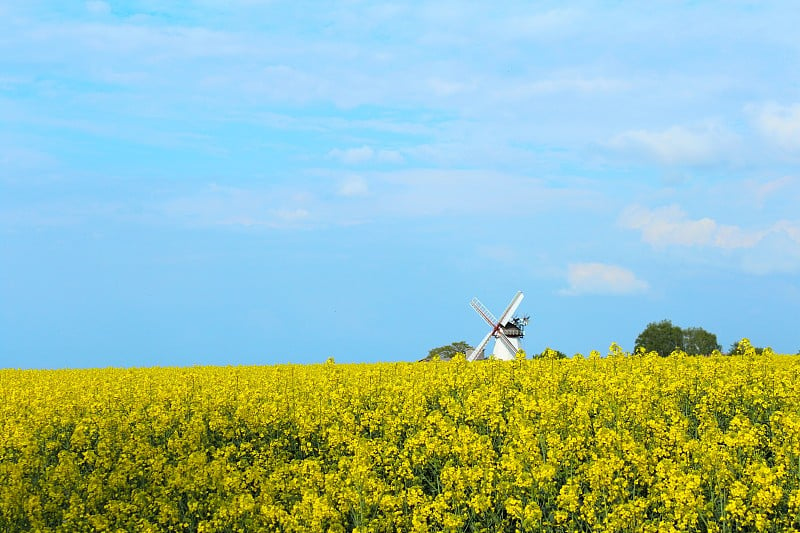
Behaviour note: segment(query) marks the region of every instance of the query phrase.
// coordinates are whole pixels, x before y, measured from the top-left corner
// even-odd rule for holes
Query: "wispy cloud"
[[[89,223],[97,227],[101,227],[110,220],[137,220],[143,218],[140,212],[128,202],[116,201],[105,201],[84,198],[74,199],[66,200],[54,200],[42,201],[8,209],[0,208],[0,228],[4,229],[27,228],[63,228],[71,226],[77,226]]]
[[[626,228],[640,231],[643,241],[655,247],[676,246],[710,246],[722,248],[751,248],[764,237],[764,231],[747,231],[735,225],[724,225],[709,217],[690,219],[685,211],[676,205],[650,209],[635,204],[624,210],[619,219],[621,226]]]
[[[0,138],[0,183],[4,182],[37,181],[50,181],[41,179],[54,172],[58,167],[58,160],[51,155],[42,151],[4,142]]]
[[[399,151],[382,149],[376,150],[366,144],[362,146],[344,149],[335,148],[328,152],[329,157],[337,159],[344,163],[354,165],[374,161],[385,163],[399,163],[403,162],[403,156]]]
[[[782,148],[789,150],[800,150],[800,103],[788,105],[782,105],[775,103],[768,103],[761,105],[747,107],[753,117],[756,126],[761,134]]]
[[[153,208],[161,217],[191,226],[232,226],[278,228],[292,228],[303,227],[313,222],[312,210],[313,198],[305,193],[281,188],[251,189],[210,185],[194,193],[161,202]]]
[[[595,205],[599,199],[596,194],[580,188],[554,187],[543,180],[515,173],[486,170],[462,170],[425,168],[371,173],[372,178],[381,183],[384,192],[380,203],[374,204],[384,213],[401,214],[406,217],[460,214],[465,216],[484,212],[489,206],[507,215],[518,213],[522,214],[552,210],[565,210]]]
[[[560,290],[560,294],[572,296],[587,294],[609,294],[616,295],[642,293],[650,287],[648,283],[640,279],[630,270],[620,266],[596,262],[587,263],[577,263],[568,265],[567,276],[568,288]]]
[[[608,144],[611,148],[635,154],[641,154],[667,165],[698,165],[710,163],[718,160],[722,155],[729,154],[737,143],[737,136],[721,126],[714,124],[707,124],[696,127],[673,126],[664,130],[630,130],[617,135],[610,140]]]
[[[759,208],[763,208],[767,201],[777,196],[780,191],[790,191],[796,188],[800,184],[797,178],[790,176],[782,176],[782,177],[770,180],[762,181],[753,179],[745,181],[744,186],[747,192],[749,199]]]
[[[557,75],[559,76],[520,83],[510,83],[503,86],[498,92],[498,96],[504,99],[521,99],[543,95],[555,95],[561,93],[576,93],[589,94],[619,92],[631,88],[631,82],[624,80],[605,77],[588,77],[577,75]]]
[[[339,185],[337,192],[340,196],[347,197],[356,197],[368,195],[369,191],[367,182],[362,176],[356,175],[351,175],[344,178]]]
[[[783,221],[778,223],[768,232],[756,248],[750,253],[745,255],[742,259],[741,265],[744,271],[758,275],[765,275],[775,273],[794,273],[800,271],[800,224]]]
[[[785,233],[795,244],[800,244],[800,223],[795,223],[788,221],[784,221],[777,222],[773,227],[773,231]]]
[[[639,231],[644,242],[656,249],[663,249],[669,247],[688,247],[734,251],[738,252],[733,256],[742,269],[750,273],[763,274],[778,272],[791,272],[800,269],[800,222],[782,219],[760,229],[750,229],[735,225],[721,224],[711,217],[692,219],[679,207],[675,205],[652,209],[636,205],[626,209],[618,219],[623,227]]]
[[[573,209],[582,209],[598,203],[598,195],[587,191],[551,186],[543,181],[519,175],[498,172],[421,169],[398,171],[370,171],[356,174],[352,173],[323,172],[324,177],[316,182],[311,180],[302,185],[231,186],[205,185],[190,193],[160,202],[149,210],[159,213],[166,220],[190,225],[207,226],[294,227],[303,228],[330,225],[348,225],[386,219],[406,220],[458,216],[470,217],[483,212],[489,206],[520,217],[538,216],[549,211],[563,212]],[[497,258],[503,255],[499,249],[494,249]]]
[[[129,63],[153,67],[160,64],[186,60],[231,57],[241,54],[249,58],[254,56],[253,43],[243,35],[203,27],[147,25],[128,22],[73,22],[54,25],[40,25],[36,27],[31,44],[38,47],[31,51],[31,55],[44,62],[80,50],[92,53],[92,61],[69,61],[72,67],[86,68],[86,74],[92,75],[95,65],[109,65],[120,58],[125,58]],[[60,45],[62,50],[53,51],[54,57],[46,57],[47,45]]]
[[[304,221],[309,218],[310,214],[308,210],[301,208],[296,208],[292,209],[270,209],[269,213],[275,217],[275,220],[288,224],[295,224]]]

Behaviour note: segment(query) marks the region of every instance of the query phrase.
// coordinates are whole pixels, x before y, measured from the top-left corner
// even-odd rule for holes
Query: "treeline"
[[[692,355],[768,355],[774,353],[770,347],[753,346],[748,339],[744,338],[731,344],[727,351],[723,351],[716,335],[700,327],[682,328],[665,319],[659,322],[650,322],[635,340],[633,353],[655,352],[664,358],[677,351]],[[419,361],[448,361],[459,355],[466,356],[474,348],[464,341],[458,341],[448,345],[430,349],[428,356]],[[526,354],[523,350],[517,356],[522,358],[543,359],[564,359],[568,357],[565,353],[547,346],[541,353]],[[612,347],[613,352],[625,353],[615,343]],[[796,353],[800,356],[800,350]]]
[[[656,352],[661,356],[665,357],[678,350],[691,355],[746,355],[750,354],[759,355],[772,353],[772,348],[752,346],[749,340],[745,338],[733,343],[727,351],[723,352],[715,334],[698,327],[682,328],[672,324],[671,320],[661,320],[663,321],[649,323],[636,339],[634,351]]]

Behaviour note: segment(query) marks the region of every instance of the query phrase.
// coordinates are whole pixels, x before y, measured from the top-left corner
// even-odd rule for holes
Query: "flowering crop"
[[[561,531],[782,531],[800,528],[800,358],[779,355],[722,357],[628,355],[614,345],[608,357],[501,361],[249,367],[209,367],[38,371],[0,370],[0,527],[2,531]]]

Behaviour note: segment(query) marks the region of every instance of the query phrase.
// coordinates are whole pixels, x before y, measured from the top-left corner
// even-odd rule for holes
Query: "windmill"
[[[490,338],[495,337],[495,343],[493,354],[496,358],[503,360],[513,360],[520,347],[520,340],[524,334],[524,327],[528,324],[529,317],[512,317],[525,295],[519,290],[501,316],[499,320],[476,298],[471,299],[470,305],[492,328],[475,349],[468,356],[468,361],[474,361],[481,355]]]

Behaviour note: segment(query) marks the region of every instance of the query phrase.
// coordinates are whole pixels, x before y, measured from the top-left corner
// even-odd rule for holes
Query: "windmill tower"
[[[482,356],[483,351],[492,336],[496,339],[492,354],[497,358],[503,360],[513,360],[520,347],[520,342],[524,334],[524,328],[528,322],[528,317],[513,317],[513,316],[525,295],[520,290],[514,297],[499,320],[476,298],[471,299],[470,305],[492,328],[475,349],[468,356],[468,361],[473,361]]]

